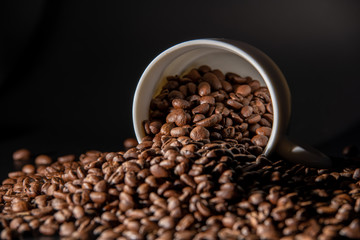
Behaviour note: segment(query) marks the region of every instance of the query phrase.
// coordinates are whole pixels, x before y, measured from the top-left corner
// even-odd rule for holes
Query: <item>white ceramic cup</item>
[[[181,75],[186,73],[191,69],[203,65],[207,65],[214,69],[219,69],[224,72],[234,72],[244,77],[249,76],[259,81],[263,86],[267,86],[270,92],[271,96],[274,114],[274,118],[271,135],[263,154],[267,156],[275,152],[285,159],[296,163],[300,163],[314,167],[326,168],[332,166],[331,160],[327,156],[313,148],[303,144],[299,144],[289,140],[286,134],[291,112],[291,100],[290,91],[285,78],[279,68],[269,57],[259,50],[252,46],[243,42],[226,39],[199,39],[184,42],[176,45],[166,50],[156,57],[147,67],[141,77],[137,86],[133,102],[133,124],[137,140],[140,142],[145,135],[142,122],[149,118],[149,111],[151,99],[158,94],[166,82],[166,77],[170,75]]]

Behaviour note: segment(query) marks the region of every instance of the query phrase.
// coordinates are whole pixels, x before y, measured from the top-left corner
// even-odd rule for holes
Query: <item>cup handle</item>
[[[277,146],[276,152],[282,157],[287,160],[296,163],[300,163],[311,167],[322,168],[329,168],[333,166],[331,159],[323,153],[308,145],[304,144],[291,140],[287,136],[283,136],[280,140]]]

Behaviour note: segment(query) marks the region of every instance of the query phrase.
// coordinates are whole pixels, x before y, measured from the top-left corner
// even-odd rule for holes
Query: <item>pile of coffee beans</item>
[[[147,136],[154,136],[153,141],[158,143],[159,147],[164,138],[168,139],[172,139],[169,144],[179,138],[189,137],[194,141],[210,141],[228,139],[235,140],[240,143],[251,143],[253,150],[259,154],[263,152],[263,148],[267,145],[268,139],[271,133],[271,128],[273,120],[273,110],[269,91],[266,87],[262,87],[259,81],[253,80],[249,77],[244,78],[234,73],[226,73],[225,75],[219,70],[212,70],[207,66],[202,66],[197,69],[193,69],[188,73],[181,77],[177,76],[171,76],[167,78],[167,83],[163,88],[160,94],[153,99],[150,105],[150,120],[145,122],[144,126]]]
[[[89,151],[79,156],[67,155],[54,159],[46,155],[35,156],[32,164],[22,164],[21,170],[9,173],[0,187],[0,220],[3,227],[0,238],[7,239],[38,235],[57,236],[66,239],[222,239],[321,239],[360,239],[360,168],[348,166],[331,169],[315,169],[274,158],[270,160],[261,155],[270,135],[272,123],[272,110],[269,92],[255,80],[241,77],[233,73],[222,74],[220,70],[212,70],[207,66],[202,66],[181,77],[176,76],[168,77],[168,82],[159,95],[152,101],[149,121],[143,122],[146,134],[139,145],[134,138],[124,141],[125,151],[115,152]],[[31,153],[24,148],[14,153],[14,161],[23,163],[31,159]],[[347,159],[359,160],[357,149],[353,147],[344,150]]]

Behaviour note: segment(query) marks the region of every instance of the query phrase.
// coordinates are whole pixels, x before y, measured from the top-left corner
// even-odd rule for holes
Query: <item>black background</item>
[[[11,167],[11,153],[18,148],[28,148],[35,154],[45,153],[54,154],[80,153],[87,150],[117,151],[121,149],[123,140],[134,136],[131,116],[132,98],[137,82],[143,71],[153,58],[172,45],[191,39],[214,37],[221,37],[244,41],[253,45],[265,52],[279,65],[288,81],[292,95],[292,120],[289,133],[291,137],[316,146],[328,154],[333,155],[339,153],[342,147],[350,143],[359,143],[360,126],[359,95],[360,43],[360,2],[344,0],[263,1],[129,1],[35,1],[2,1],[1,6],[0,101],[0,143],[1,179]]]

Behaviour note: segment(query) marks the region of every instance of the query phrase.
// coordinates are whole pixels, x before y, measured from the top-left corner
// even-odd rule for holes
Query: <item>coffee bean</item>
[[[251,140],[252,143],[256,145],[261,147],[265,147],[266,146],[268,141],[268,137],[267,137],[263,135],[255,135]]]
[[[28,210],[29,209],[28,204],[26,201],[18,198],[14,198],[11,202],[11,205],[12,211],[17,212],[23,212]]]
[[[42,155],[37,156],[35,159],[35,163],[37,166],[42,165],[50,165],[52,161],[51,157],[42,154]]]
[[[71,154],[67,155],[66,155],[58,157],[58,162],[62,163],[71,162],[75,160],[75,155]]]
[[[136,147],[136,146],[138,143],[136,139],[132,138],[128,138],[124,140],[123,144],[125,148],[125,149],[129,149],[135,147]]]
[[[360,239],[360,223],[359,219],[354,219],[350,224],[350,225],[341,229],[340,234],[342,236],[347,237],[351,239]]]
[[[231,99],[230,99],[226,101],[226,104],[230,107],[236,110],[238,110],[242,108],[243,106],[244,105],[239,102],[235,100]]]
[[[8,228],[4,228],[1,232],[1,239],[8,240],[12,239],[12,237],[11,230]]]
[[[75,233],[75,228],[74,223],[70,222],[65,222],[67,223],[63,223],[60,227],[59,234],[61,237],[67,237],[71,236],[74,231]]]
[[[202,104],[206,103],[210,105],[210,106],[215,105],[216,100],[215,99],[213,96],[202,96],[204,97],[200,97],[199,102],[200,100],[200,104]]]
[[[253,114],[255,115],[251,115],[247,120],[247,121],[249,124],[253,124],[253,125],[257,123],[261,120],[261,116],[257,114]],[[255,128],[255,132],[256,130],[258,128]],[[260,128],[260,125],[259,126]]]
[[[214,125],[219,123],[222,119],[222,115],[220,114],[214,114],[209,117],[204,119],[197,122],[196,121],[196,125],[204,127],[210,127],[214,126]]]
[[[256,129],[256,134],[260,135],[264,135],[265,136],[270,137],[272,129],[269,127],[263,126],[265,127],[260,127]]]
[[[226,79],[227,79],[233,83],[236,84],[241,84],[246,83],[249,81],[245,78],[243,78],[238,75],[238,74],[230,72],[229,72],[225,74]]]
[[[211,87],[209,83],[207,82],[201,82],[198,86],[198,94],[201,96],[205,96],[210,94],[211,92]]]
[[[94,203],[98,203],[100,204],[104,203],[107,199],[107,194],[103,192],[91,192],[90,194],[90,198]]]
[[[209,111],[210,107],[211,106],[207,103],[203,103],[201,104],[196,107],[192,109],[192,113],[195,114],[205,114]]]
[[[27,164],[22,167],[22,171],[27,174],[34,174],[35,172],[35,166],[34,166],[31,164]]]
[[[190,214],[185,215],[181,220],[180,220],[176,226],[176,230],[178,231],[182,231],[187,229],[188,228],[193,224],[195,220],[193,216]]]
[[[174,137],[179,137],[184,136],[189,134],[189,132],[187,128],[183,127],[174,127],[176,128],[172,128],[170,132],[170,135]]]
[[[247,118],[251,116],[253,112],[253,108],[250,106],[244,106],[241,110],[242,117],[243,115],[246,119]]]
[[[243,96],[244,97],[248,96],[251,92],[251,87],[248,85],[239,85],[239,86],[235,88],[235,93],[237,93]]]
[[[149,126],[150,133],[155,134],[159,133],[162,125],[161,122],[157,121],[154,121],[150,123]]]
[[[25,221],[21,218],[19,217],[17,218],[16,218],[12,220],[11,221],[9,227],[13,230],[19,229],[17,228]]]
[[[14,152],[12,156],[13,160],[16,161],[29,161],[31,157],[31,152],[27,149],[23,148],[25,149],[20,149]]]
[[[159,221],[159,226],[165,229],[170,229],[174,228],[175,224],[174,219],[172,217],[166,216],[162,218]]]
[[[212,89],[214,90],[218,90],[222,88],[222,85],[220,80],[219,79],[214,73],[210,72],[206,72],[203,76],[203,79],[210,84]]]
[[[251,194],[249,198],[249,202],[254,205],[258,205],[262,202],[264,201],[263,194],[260,192],[256,192],[252,194]]]
[[[156,164],[152,166],[151,165],[150,170],[151,174],[156,178],[165,178],[169,176],[169,173],[164,168],[157,164]]]
[[[201,126],[199,126],[195,127],[190,133],[190,136],[193,140],[198,141],[202,140],[207,139],[210,137],[210,132],[205,128]]]

